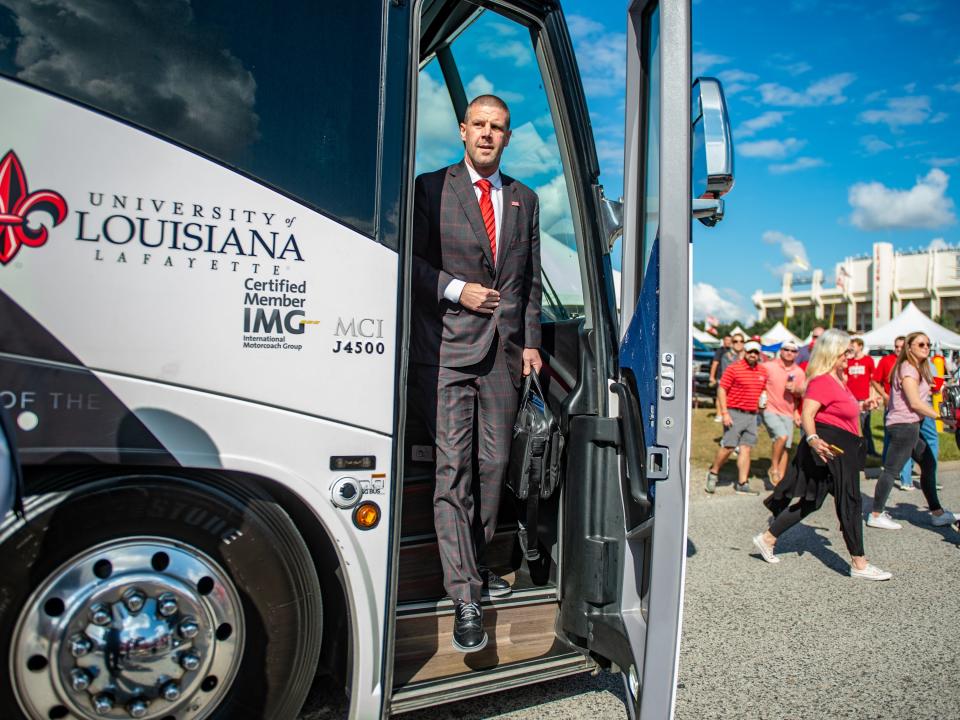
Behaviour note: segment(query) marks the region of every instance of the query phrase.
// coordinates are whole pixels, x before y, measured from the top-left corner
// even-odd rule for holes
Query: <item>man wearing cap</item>
[[[815,326],[811,333],[811,340],[809,344],[799,349],[798,355],[796,361],[801,368],[805,369],[808,362],[814,346],[819,338],[824,333],[824,328],[821,326]]]
[[[756,444],[759,406],[759,399],[767,384],[767,373],[761,362],[761,344],[752,340],[744,344],[745,357],[729,367],[720,380],[717,397],[717,405],[725,428],[720,447],[706,477],[706,492],[714,493],[719,471],[735,448],[740,448],[737,459],[738,479],[735,490],[738,494],[759,495],[749,487],[750,450]]]
[[[798,367],[795,361],[798,351],[798,345],[792,341],[786,341],[781,345],[778,357],[762,364],[767,373],[766,396],[766,405],[763,409],[763,420],[773,443],[772,448],[771,467],[769,473],[771,483],[776,486],[786,471],[788,457],[794,434],[794,428],[800,426],[800,415],[798,406],[805,384],[804,372]]]

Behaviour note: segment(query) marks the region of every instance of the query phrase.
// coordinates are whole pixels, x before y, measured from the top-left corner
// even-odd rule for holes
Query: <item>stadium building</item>
[[[895,317],[910,300],[924,313],[948,327],[957,327],[960,322],[960,247],[947,247],[908,252],[895,252],[892,244],[882,242],[873,244],[872,254],[846,258],[835,266],[833,287],[825,287],[823,270],[815,270],[805,277],[785,272],[780,292],[766,293],[758,290],[752,297],[761,321],[770,318],[789,321],[793,316],[810,312],[830,325],[850,331],[867,332]]]

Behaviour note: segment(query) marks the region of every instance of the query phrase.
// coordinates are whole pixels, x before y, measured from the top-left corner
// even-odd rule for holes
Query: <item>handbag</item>
[[[519,538],[524,555],[529,560],[538,560],[537,537],[539,500],[551,497],[559,485],[561,477],[561,461],[564,439],[554,415],[548,406],[536,372],[532,372],[525,377],[521,392],[519,408],[514,425],[506,481],[507,488],[521,501],[525,503],[525,519],[520,521]]]

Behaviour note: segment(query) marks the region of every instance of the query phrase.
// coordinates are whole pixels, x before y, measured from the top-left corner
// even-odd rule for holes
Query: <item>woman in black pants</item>
[[[861,462],[860,412],[876,405],[875,399],[859,402],[846,386],[846,362],[852,355],[849,335],[839,330],[828,330],[817,341],[807,368],[807,384],[802,408],[801,421],[805,436],[784,478],[773,493],[764,503],[775,517],[769,529],[753,538],[753,542],[763,559],[770,563],[780,562],[774,551],[777,538],[808,515],[821,507],[828,492],[833,495],[844,541],[851,556],[850,576],[869,580],[889,580],[892,574],[869,563],[864,554],[859,477]]]
[[[936,458],[920,434],[920,427],[924,417],[938,418],[938,414],[930,404],[932,378],[929,364],[930,344],[929,337],[919,331],[907,336],[891,375],[890,405],[885,418],[886,429],[889,440],[883,470],[875,489],[872,511],[867,517],[867,525],[874,528],[897,530],[902,527],[885,511],[885,505],[894,484],[908,458],[912,457],[921,467],[921,487],[931,513],[931,523],[936,526],[946,526],[958,521],[953,513],[944,510],[940,504],[936,484]]]

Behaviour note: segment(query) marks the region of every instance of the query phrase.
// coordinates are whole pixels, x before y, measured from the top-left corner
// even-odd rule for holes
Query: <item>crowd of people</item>
[[[724,338],[710,366],[710,383],[717,388],[716,419],[725,427],[714,459],[706,474],[705,491],[714,494],[722,466],[736,454],[737,480],[733,490],[740,495],[760,495],[750,484],[751,455],[762,424],[773,442],[767,484],[773,491],[763,502],[772,515],[768,529],[753,537],[753,544],[762,559],[771,564],[780,562],[775,550],[778,537],[823,505],[827,495],[832,495],[843,538],[851,558],[850,576],[875,581],[889,580],[893,574],[870,563],[865,555],[863,527],[897,531],[903,527],[885,509],[891,492],[897,484],[904,493],[914,490],[912,463],[920,467],[920,486],[934,526],[960,525],[958,517],[941,506],[937,473],[938,437],[932,394],[944,382],[931,358],[931,338],[919,331],[897,339],[893,352],[876,361],[866,351],[863,340],[841,330],[816,327],[807,346],[784,341],[775,357],[766,358],[758,338],[746,338],[738,333]],[[882,457],[882,470],[874,491],[870,510],[864,514],[860,480],[868,456]],[[871,430],[872,412],[883,409],[885,438],[878,454]],[[796,428],[800,431],[800,443],[790,457]]]

